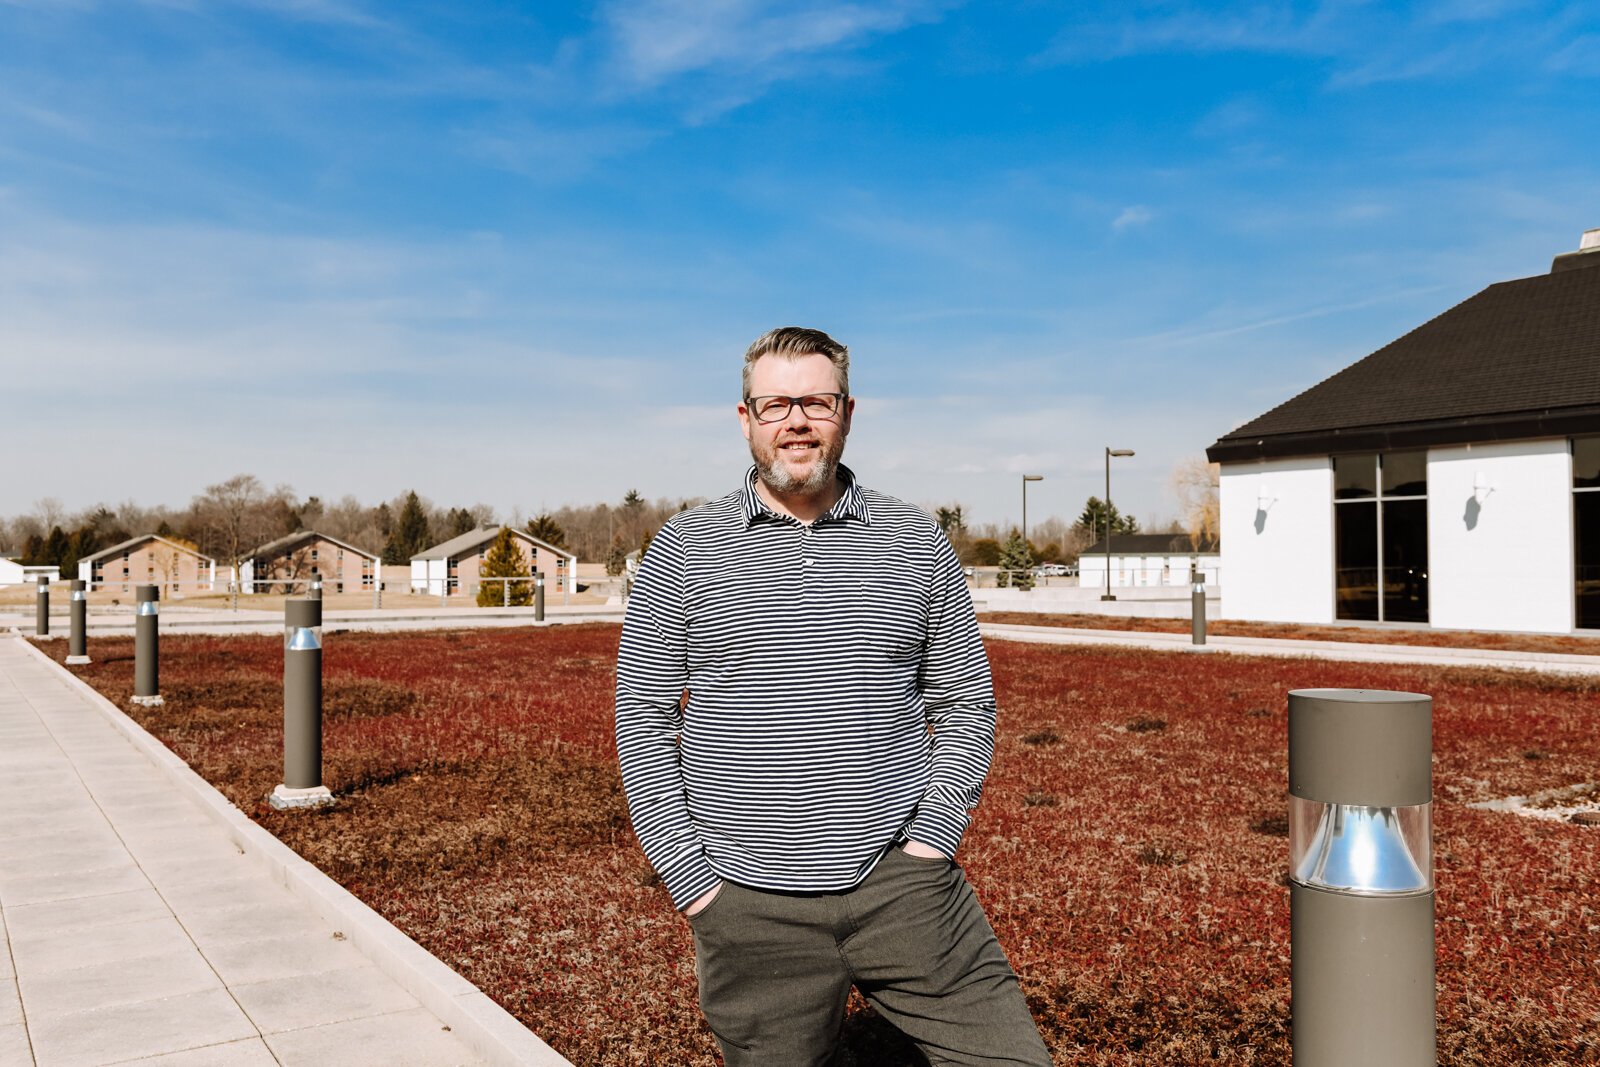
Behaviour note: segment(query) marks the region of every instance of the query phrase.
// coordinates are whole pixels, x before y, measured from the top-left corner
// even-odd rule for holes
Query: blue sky
[[[1594,3],[1103,4],[624,0],[588,6],[566,4],[0,0],[0,341],[9,450],[0,513],[26,512],[34,500],[173,502],[241,470],[307,494],[375,501],[411,487],[445,505],[485,501],[507,512],[621,497],[720,495],[749,459],[732,413],[743,346],[773,324],[817,325],[852,346],[859,410],[847,457],[865,483],[922,504],[962,502],[979,521],[1017,521],[1020,473],[1046,475],[1030,492],[1030,517],[1073,516],[1101,482],[1103,446],[1137,449],[1117,469],[1113,497],[1142,518],[1174,513],[1167,477],[1176,461],[1494,281],[1538,273],[1600,221],[1600,13]]]

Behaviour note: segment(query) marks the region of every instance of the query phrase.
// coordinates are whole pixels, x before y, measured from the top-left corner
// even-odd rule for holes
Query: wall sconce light
[[[1265,482],[1262,482],[1258,490],[1257,505],[1259,511],[1265,512],[1270,510],[1273,505],[1278,502],[1278,498],[1272,495]]]
[[[1488,480],[1486,475],[1480,471],[1475,476],[1473,484],[1473,496],[1476,502],[1481,505],[1495,490]]]

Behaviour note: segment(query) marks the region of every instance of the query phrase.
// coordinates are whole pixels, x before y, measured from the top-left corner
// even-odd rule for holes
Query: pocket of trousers
[[[716,896],[701,910],[693,915],[684,915],[691,927],[698,929],[711,913],[718,909],[724,902],[730,894],[732,883],[724,880],[721,884]]]

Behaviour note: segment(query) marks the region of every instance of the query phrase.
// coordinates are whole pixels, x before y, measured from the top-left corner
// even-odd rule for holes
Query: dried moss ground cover
[[[1011,956],[1058,1064],[1286,1064],[1290,1021],[1284,782],[1286,691],[1302,686],[1367,687],[1428,692],[1436,697],[1436,797],[1441,1063],[1452,1065],[1600,1064],[1600,830],[1469,809],[1470,801],[1593,780],[1600,765],[1600,686],[1506,673],[990,642],[1002,710],[999,747],[983,805],[961,855]],[[323,814],[284,816],[261,803],[280,776],[280,640],[168,636],[163,642],[164,708],[128,710],[237,804],[482,988],[578,1064],[715,1064],[715,1049],[696,1012],[690,940],[627,830],[610,732],[614,625],[327,637],[327,780],[340,802]],[[848,1063],[892,1067],[915,1062],[884,1023],[857,1009],[847,1028]],[[96,640],[84,677],[126,708],[132,680],[131,640]]]

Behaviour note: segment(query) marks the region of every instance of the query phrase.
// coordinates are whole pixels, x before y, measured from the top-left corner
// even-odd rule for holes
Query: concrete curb
[[[415,630],[532,627],[599,622],[621,622],[624,616],[621,609],[598,607],[586,610],[550,612],[543,621],[535,621],[533,609],[488,610],[458,617],[441,614],[413,613],[391,615],[330,613],[325,618],[324,632],[374,632]],[[240,618],[188,618],[176,613],[162,615],[161,633],[166,634],[274,634],[282,631],[281,613],[266,617],[256,616]],[[134,615],[89,615],[87,636],[131,636],[134,630]],[[32,622],[12,622],[10,628],[25,637],[35,637]]]
[[[181,759],[88,684],[15,633],[28,652],[55,670],[65,683],[85,697],[130,742],[168,776],[178,790],[221,827],[240,851],[256,860],[270,877],[310,906],[322,919],[337,926],[371,962],[431,1011],[480,1057],[497,1067],[573,1067],[569,1062],[473,985],[244,814]]]
[[[1600,656],[1548,653],[1522,653],[1499,650],[1373,644],[1369,643],[1209,636],[1207,646],[1193,646],[1189,634],[1097,630],[1012,624],[980,623],[980,631],[984,637],[1025,642],[1069,645],[1090,644],[1179,652],[1207,652],[1279,657],[1302,657],[1367,662],[1456,667],[1478,667],[1585,676],[1600,674]]]

